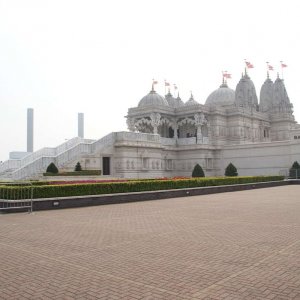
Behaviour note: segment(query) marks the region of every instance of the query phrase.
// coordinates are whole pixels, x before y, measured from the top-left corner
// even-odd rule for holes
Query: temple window
[[[148,169],[149,161],[149,159],[147,158],[143,158],[143,169]]]

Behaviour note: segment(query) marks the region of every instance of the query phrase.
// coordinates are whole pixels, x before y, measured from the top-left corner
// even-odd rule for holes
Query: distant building
[[[33,152],[33,148],[34,134],[34,111],[32,108],[28,108],[27,111],[27,152]]]
[[[84,114],[82,113],[78,113],[78,137],[83,138],[84,138]]]
[[[209,95],[204,105],[198,103],[191,94],[189,100],[184,103],[179,96],[175,97],[169,92],[164,96],[160,95],[153,89],[144,97],[140,100],[137,106],[128,110],[127,121],[129,132],[117,132],[111,133],[101,139],[93,141],[77,137],[55,148],[48,148],[19,160],[9,160],[14,162],[14,168],[7,172],[8,161],[3,163],[0,167],[0,173],[13,179],[36,178],[45,171],[50,162],[54,162],[61,170],[73,170],[75,165],[79,160],[83,169],[101,169],[104,175],[110,175],[114,177],[131,178],[190,176],[194,167],[197,163],[201,165],[205,172],[206,176],[222,176],[227,165],[231,162],[237,167],[239,175],[258,175],[279,174],[287,170],[295,160],[300,161],[300,125],[296,123],[293,114],[293,106],[290,101],[283,80],[278,77],[274,82],[268,77],[262,85],[259,103],[254,84],[246,72],[237,85],[235,91],[229,87],[224,79],[220,87]]]

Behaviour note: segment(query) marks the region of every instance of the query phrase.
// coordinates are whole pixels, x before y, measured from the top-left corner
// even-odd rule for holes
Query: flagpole
[[[281,70],[282,76],[282,80],[284,80],[283,73],[283,66],[282,65],[283,61],[280,61],[281,65]]]

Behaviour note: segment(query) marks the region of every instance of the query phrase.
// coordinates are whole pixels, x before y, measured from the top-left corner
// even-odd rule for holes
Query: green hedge
[[[273,181],[280,181],[285,178],[282,176],[256,176],[250,177],[233,177],[211,178],[188,179],[172,180],[162,180],[140,181],[119,182],[103,183],[81,184],[55,185],[43,185],[34,187],[34,198],[47,198],[60,197],[75,196],[92,195],[105,194],[122,193],[135,192],[148,191],[163,190],[212,186],[229,185],[251,183]],[[24,188],[22,187],[4,186],[0,186],[0,191],[4,189],[19,190]]]
[[[73,171],[69,172],[51,173],[49,172],[43,173],[43,176],[88,176],[101,175],[101,170],[84,170],[80,171]]]

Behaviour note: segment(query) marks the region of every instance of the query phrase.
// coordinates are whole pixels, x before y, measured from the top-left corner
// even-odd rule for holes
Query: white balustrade
[[[135,132],[117,132],[116,135],[116,140],[119,141],[135,141],[156,142],[160,142],[160,136],[157,134],[151,134]]]
[[[168,138],[160,137],[161,144],[164,145],[171,146],[175,146],[176,144],[176,139],[174,138]]]
[[[0,173],[6,172],[6,171],[19,168],[21,165],[21,160],[17,159],[19,160],[10,159],[6,161],[1,164],[0,165]]]
[[[196,137],[191,137],[187,138],[180,138],[177,140],[177,144],[180,145],[192,145],[196,144]]]

